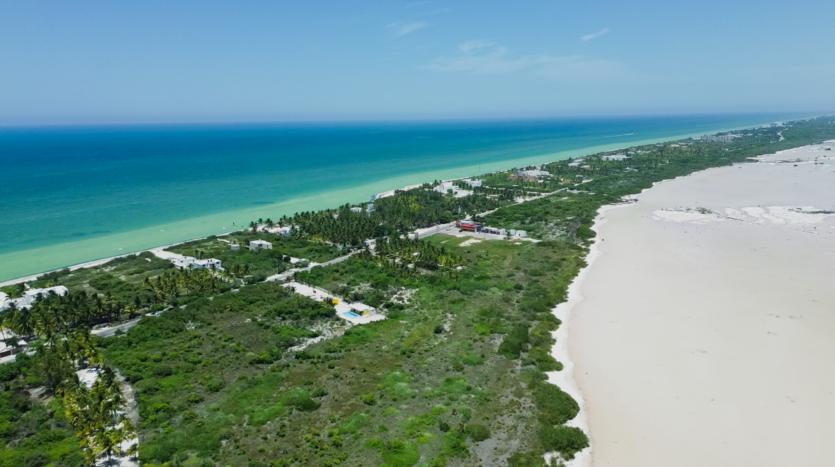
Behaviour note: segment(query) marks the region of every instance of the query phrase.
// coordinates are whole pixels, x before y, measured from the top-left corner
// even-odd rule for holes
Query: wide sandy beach
[[[601,252],[579,285],[583,299],[572,308],[569,350],[585,405],[592,442],[592,466],[661,467],[828,465],[831,461],[830,443],[835,437],[835,269],[835,216],[819,211],[835,211],[835,142],[764,156],[763,161],[709,170],[656,185],[638,196],[637,204],[605,211],[598,246]]]

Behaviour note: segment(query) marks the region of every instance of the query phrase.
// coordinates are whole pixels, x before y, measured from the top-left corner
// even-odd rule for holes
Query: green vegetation
[[[232,233],[228,236],[208,238],[185,243],[170,247],[167,251],[198,258],[215,258],[221,260],[223,268],[229,273],[227,277],[231,279],[237,278],[245,280],[249,283],[259,282],[271,275],[283,272],[291,267],[290,258],[299,258],[319,263],[331,260],[342,254],[337,247],[328,244],[311,242],[303,238],[278,235],[260,231],[254,233],[247,230]],[[265,240],[273,245],[273,249],[253,251],[249,250],[249,242],[255,240]],[[232,243],[239,245],[240,250],[231,250]]]
[[[550,310],[566,298],[567,287],[585,263],[593,219],[599,207],[650,186],[655,181],[744,160],[749,156],[835,138],[835,125],[818,120],[792,123],[779,142],[775,128],[752,130],[728,144],[688,140],[624,150],[632,159],[606,162],[602,154],[585,157],[582,164],[552,163],[542,168],[553,175],[542,183],[500,173],[485,178],[485,187],[462,199],[430,191],[430,185],[376,201],[372,213],[351,211],[350,206],[280,219],[279,224],[298,226],[290,238],[249,230],[224,237],[242,244],[238,252],[216,237],[170,248],[185,255],[219,258],[237,272],[223,279],[209,271],[181,271],[147,253],[125,257],[95,268],[51,273],[38,279],[37,286],[67,284],[71,293],[66,297],[46,297],[30,310],[6,310],[2,323],[33,341],[34,357],[21,354],[13,364],[0,366],[0,467],[26,465],[78,466],[113,449],[112,440],[129,435],[132,427],[116,414],[123,404],[113,368],[133,386],[138,402],[139,459],[144,466],[398,466],[544,466],[543,453],[556,452],[568,460],[589,444],[582,430],[564,425],[580,411],[576,400],[547,381],[546,373],[563,369],[550,354],[559,323]],[[351,328],[334,316],[333,306],[298,296],[279,284],[258,279],[288,267],[288,256],[321,262],[341,255],[339,247],[358,247],[367,238],[377,238],[377,249],[356,254],[342,263],[297,273],[297,280],[324,288],[342,297],[377,307],[389,319]],[[418,242],[399,238],[402,232],[501,207],[484,219],[492,226],[523,229],[542,242],[485,241],[463,244],[468,239],[439,234]],[[135,316],[144,315],[128,333],[102,339],[89,335],[88,327]],[[101,376],[90,390],[78,384],[74,371],[87,365],[101,368]],[[508,198],[564,190],[536,201],[509,206]],[[248,252],[249,239],[272,241],[274,250]],[[144,314],[165,309],[158,317]]]
[[[373,209],[369,214],[363,205],[363,212],[353,212],[348,204],[333,210],[300,213],[288,218],[282,218],[279,224],[296,226],[296,235],[316,241],[326,241],[338,244],[360,247],[365,239],[388,236],[396,238],[407,231],[453,221],[464,217],[469,214],[475,214],[499,207],[500,201],[481,195],[473,195],[456,198],[450,194],[442,194],[430,189],[430,185],[426,184],[422,188],[408,191],[396,191],[395,195],[377,200],[373,203]]]

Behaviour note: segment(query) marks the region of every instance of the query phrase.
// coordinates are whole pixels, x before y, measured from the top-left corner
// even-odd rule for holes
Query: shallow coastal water
[[[659,184],[639,195],[635,205],[606,211],[599,232],[599,255],[580,285],[583,298],[572,310],[569,350],[578,371],[574,375],[584,398],[589,422],[593,466],[771,466],[827,464],[829,440],[835,435],[831,420],[835,415],[835,375],[828,371],[834,360],[835,296],[830,280],[835,274],[835,189],[835,141],[819,146],[800,148],[763,158],[764,162],[713,169]]]
[[[0,190],[0,281],[98,259],[237,229],[252,220],[364,201],[377,193],[412,184],[446,178],[455,178],[647,142],[755,125],[799,116],[775,115],[710,116],[374,124],[81,127],[0,129],[0,161],[4,178]]]

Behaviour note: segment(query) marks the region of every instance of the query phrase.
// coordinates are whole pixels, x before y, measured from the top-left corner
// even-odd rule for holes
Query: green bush
[[[298,410],[305,412],[313,411],[319,408],[320,404],[312,399],[310,395],[306,389],[299,387],[290,390],[281,397],[281,402],[286,406],[295,408]]]
[[[420,454],[417,445],[410,441],[395,438],[391,441],[386,443],[382,451],[381,455],[387,466],[392,467],[413,467],[420,459]]]
[[[478,442],[483,441],[491,437],[491,431],[487,426],[479,424],[471,424],[467,425],[466,429],[469,436],[474,442]]]
[[[510,331],[504,338],[498,349],[498,353],[510,359],[518,359],[521,353],[527,349],[528,339],[528,326],[525,324],[521,324],[513,327]]]
[[[370,393],[365,394],[360,397],[360,400],[365,404],[371,406],[376,405],[377,403],[376,395],[372,392],[368,392]]]
[[[382,439],[378,437],[368,439],[365,443],[365,448],[372,450],[381,450],[385,445]]]
[[[369,416],[363,413],[359,412],[355,412],[339,426],[339,433],[344,434],[350,434],[355,433],[365,426],[369,424],[370,420]]]
[[[43,452],[35,452],[26,457],[26,467],[43,467],[47,465],[50,461],[49,455]]]
[[[567,459],[573,459],[575,454],[589,446],[589,440],[586,434],[576,427],[571,427],[560,425],[556,426],[541,426],[539,435],[543,448],[549,451],[558,451]]]
[[[445,433],[443,441],[445,454],[451,457],[466,457],[469,453],[469,451],[466,444],[467,434],[466,430],[462,428],[457,428]]]
[[[524,453],[516,452],[508,460],[508,467],[547,467],[542,454],[531,452]]]

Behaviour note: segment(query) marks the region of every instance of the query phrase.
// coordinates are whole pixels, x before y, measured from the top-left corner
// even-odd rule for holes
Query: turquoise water
[[[368,200],[373,194],[415,183],[464,176],[574,156],[603,149],[761,124],[800,115],[741,115],[409,123],[71,127],[0,128],[0,162],[4,179],[0,185],[0,281],[89,261],[240,228],[252,220]]]

